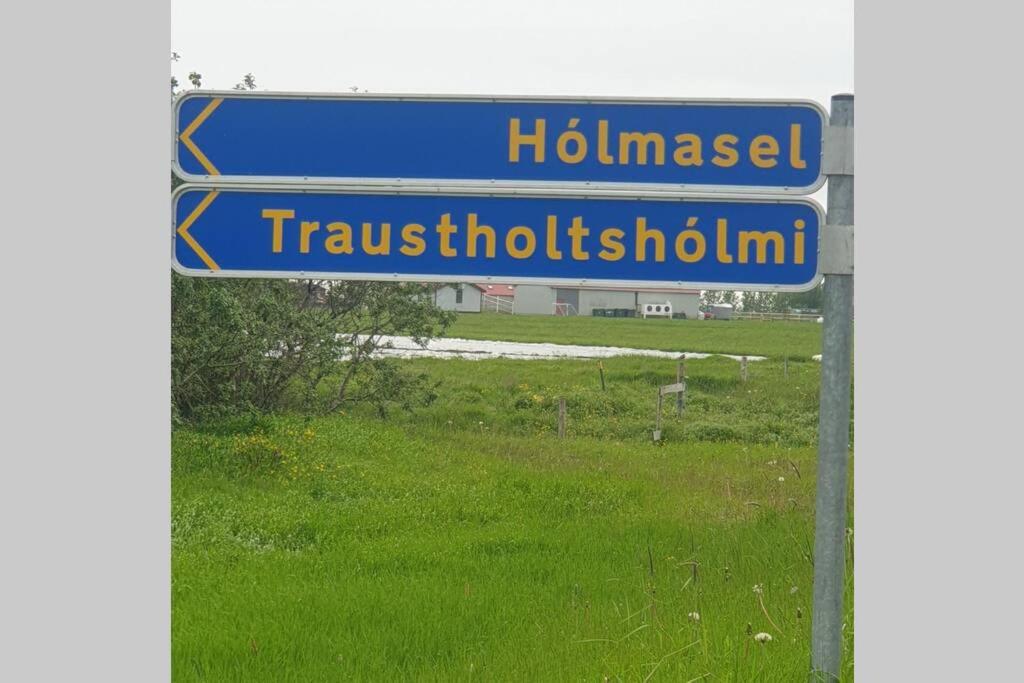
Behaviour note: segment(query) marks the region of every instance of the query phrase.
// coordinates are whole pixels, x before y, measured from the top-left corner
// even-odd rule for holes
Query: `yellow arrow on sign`
[[[192,135],[223,101],[223,98],[215,98],[210,102],[179,136],[181,141],[207,171],[209,175],[220,175],[219,171],[203,153],[191,138]]]
[[[211,190],[177,229],[177,232],[186,242],[207,266],[211,270],[215,271],[220,269],[218,265],[200,245],[193,236],[187,232],[190,227],[214,200],[220,192]]]

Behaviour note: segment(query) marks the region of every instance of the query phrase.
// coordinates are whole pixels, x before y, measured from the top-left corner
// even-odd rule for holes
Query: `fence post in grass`
[[[740,372],[742,381],[746,382],[748,378],[748,371],[747,367],[748,363],[748,360],[746,356],[742,356],[740,363]]]
[[[658,441],[662,440],[662,401],[665,394],[662,393],[662,387],[657,387],[657,411],[654,416],[654,440]]]
[[[605,379],[603,366],[603,362],[599,360],[598,363],[602,391],[605,391],[606,387],[605,383]]]
[[[566,398],[560,398],[558,408],[558,438],[565,438],[566,432]]]
[[[676,404],[676,408],[677,416],[681,416],[684,408],[685,379],[685,354],[683,354],[677,364],[676,382],[683,385],[683,390],[677,393]]]

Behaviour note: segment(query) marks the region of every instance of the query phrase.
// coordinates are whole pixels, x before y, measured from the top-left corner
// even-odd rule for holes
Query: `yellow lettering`
[[[557,153],[560,160],[566,163],[574,164],[578,163],[584,159],[586,155],[588,146],[585,138],[580,132],[573,130],[579,123],[579,118],[571,118],[569,124],[570,130],[563,132],[559,137],[557,141]],[[575,152],[569,154],[568,145],[571,143],[575,145]]]
[[[616,228],[609,228],[604,230],[600,234],[600,243],[604,248],[598,253],[598,257],[607,261],[617,261],[622,259],[625,254],[625,248],[621,241],[626,234],[623,230]]]
[[[789,157],[791,167],[795,169],[805,169],[807,165],[805,160],[801,158],[801,124],[792,124],[790,127],[790,153]]]
[[[749,245],[752,243],[756,244],[756,264],[767,264],[767,249],[769,241],[773,244],[774,264],[784,264],[784,239],[780,232],[772,231],[740,231],[738,235],[739,239],[739,263],[748,263],[749,257]]]
[[[703,164],[702,153],[702,142],[699,136],[692,134],[681,134],[675,136],[675,142],[679,145],[673,153],[673,159],[675,163],[681,166],[700,166]]]
[[[545,159],[545,119],[535,119],[534,134],[525,134],[520,131],[520,118],[512,118],[510,122],[509,135],[509,161],[517,164],[520,160],[520,147],[525,144],[533,145],[534,151],[534,163],[543,163]]]
[[[546,243],[546,254],[549,259],[554,260],[562,260],[562,252],[557,249],[557,216],[549,215],[547,220]]]
[[[424,253],[426,248],[426,243],[422,236],[426,230],[423,225],[415,223],[410,223],[405,225],[402,229],[401,235],[404,242],[403,246],[398,250],[403,254],[409,256],[418,256]]]
[[[440,242],[439,249],[441,256],[449,258],[455,257],[458,255],[456,250],[451,247],[450,241],[451,237],[457,230],[457,225],[450,223],[450,213],[444,213],[441,218],[441,223],[437,224],[436,229],[440,236]]]
[[[806,226],[805,221],[799,219],[794,222],[794,227],[796,231],[794,237],[794,263],[798,265],[803,264],[805,259],[804,246],[805,235],[802,231]]]
[[[490,226],[477,223],[477,213],[468,213],[467,234],[467,246],[466,255],[469,257],[477,257],[477,238],[482,235],[485,239],[485,258],[495,258],[496,245],[496,235],[494,229]]]
[[[581,216],[574,216],[570,227],[567,231],[571,239],[571,255],[574,260],[589,260],[589,254],[582,249],[582,238],[587,237],[591,231],[583,225]]]
[[[760,168],[770,168],[776,166],[777,162],[773,157],[779,154],[779,146],[775,138],[769,135],[758,135],[751,142],[749,148],[750,159],[754,165]]]
[[[728,251],[727,219],[719,218],[716,224],[716,256],[719,263],[729,264],[733,262],[733,257]]]
[[[653,144],[654,148],[655,165],[664,165],[665,151],[664,137],[657,133],[652,133],[624,132],[619,134],[619,164],[624,165],[630,163],[630,146],[635,144],[637,148],[636,163],[640,165],[646,165],[648,157],[648,146]]]
[[[635,253],[637,262],[641,262],[646,260],[646,245],[648,240],[654,240],[655,248],[655,254],[654,259],[657,263],[665,261],[665,243],[664,236],[660,230],[656,228],[648,229],[645,217],[638,217],[636,220]]]
[[[712,163],[720,167],[726,168],[734,166],[738,162],[739,156],[737,151],[734,146],[738,143],[738,137],[730,134],[723,134],[716,137],[713,143],[714,150],[718,154],[712,159]]]
[[[608,121],[603,119],[598,121],[598,159],[601,164],[608,165],[614,164],[614,158],[608,152]]]
[[[517,226],[510,229],[506,234],[505,242],[506,250],[512,258],[519,259],[531,258],[536,248],[536,238],[531,228],[524,226]],[[516,245],[516,239],[521,236],[525,239],[525,246],[521,248]]]
[[[319,222],[312,222],[302,221],[300,224],[300,253],[309,253],[310,249],[310,238],[313,232],[319,230],[320,226]]]
[[[390,255],[390,223],[380,223],[380,241],[375,245],[372,240],[372,223],[364,222],[362,225],[362,250],[368,255]]]
[[[350,225],[344,222],[333,222],[326,225],[326,230],[332,234],[325,240],[325,247],[326,251],[332,254],[353,254],[353,240],[352,229]]]
[[[281,253],[283,249],[283,224],[285,219],[291,219],[295,217],[295,213],[293,210],[281,209],[264,209],[262,212],[262,217],[272,219],[272,253]]]
[[[696,218],[692,217],[687,220],[687,228],[678,234],[675,241],[675,248],[676,254],[679,260],[685,263],[692,263],[700,261],[704,257],[706,250],[706,241],[702,233],[691,228],[696,226],[697,222]],[[696,244],[692,251],[687,251],[686,246],[688,241],[692,241]]]

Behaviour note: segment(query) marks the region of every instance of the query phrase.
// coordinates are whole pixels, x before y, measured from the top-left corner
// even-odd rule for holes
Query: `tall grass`
[[[740,382],[738,364],[725,358],[687,362],[688,408],[680,419],[667,402],[661,444],[651,443],[656,386],[675,381],[675,362],[624,357],[604,361],[608,389],[602,393],[595,363],[579,361],[409,361],[441,383],[437,403],[411,413],[392,413],[385,420],[361,411],[312,419],[284,416],[211,423],[175,432],[173,444],[173,668],[175,680],[244,681],[524,681],[786,681],[805,680],[809,665],[818,365],[792,362],[785,380],[780,362],[751,363],[749,382]],[[847,581],[844,679],[852,679],[852,579]],[[559,396],[569,399],[568,439],[554,435]],[[761,644],[753,636],[763,631],[773,639]]]

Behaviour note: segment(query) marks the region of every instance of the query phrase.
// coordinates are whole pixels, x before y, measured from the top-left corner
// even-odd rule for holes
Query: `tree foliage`
[[[823,284],[818,285],[810,291],[797,293],[769,292],[740,292],[724,290],[706,290],[701,292],[700,301],[702,309],[707,310],[712,304],[732,304],[736,309],[744,312],[767,313],[782,313],[800,310],[820,311],[823,303]]]
[[[229,413],[292,410],[315,412],[337,410],[353,403],[370,402],[382,416],[392,406],[407,408],[433,400],[435,387],[422,376],[404,372],[395,359],[379,354],[390,345],[381,338],[387,335],[407,335],[422,343],[445,329],[455,316],[434,306],[429,289],[419,284],[194,278],[172,275],[172,403],[176,420],[193,420]]]
[[[740,293],[732,290],[706,290],[701,292],[700,297],[700,302],[702,309],[707,310],[711,305],[718,304],[731,304],[737,307],[740,300]]]
[[[252,73],[247,73],[243,78],[242,82],[236,84],[232,89],[245,91],[248,90],[255,90],[257,86],[256,87],[255,79]]]

